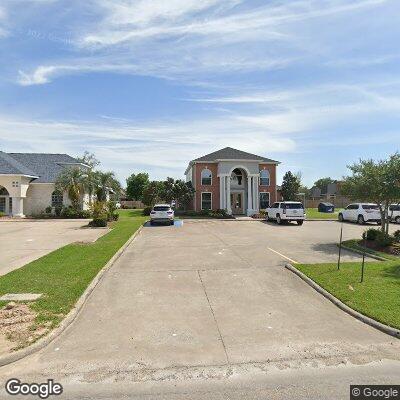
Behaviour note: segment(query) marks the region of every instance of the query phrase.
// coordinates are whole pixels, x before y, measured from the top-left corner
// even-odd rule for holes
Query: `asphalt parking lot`
[[[337,256],[336,244],[340,225],[335,222],[309,222],[300,227],[296,225],[279,226],[257,221],[185,221],[179,226],[165,226],[145,227],[103,278],[72,325],[61,336],[40,352],[0,371],[2,377],[14,375],[33,381],[42,379],[50,373],[53,378],[60,379],[66,387],[81,384],[116,382],[175,382],[203,378],[238,376],[253,369],[261,372],[275,365],[279,369],[299,368],[303,365],[324,366],[338,366],[350,363],[359,365],[384,359],[398,360],[400,352],[399,341],[378,331],[343,312],[282,266],[289,258],[301,262],[335,261]],[[356,225],[345,225],[344,238],[358,237],[364,228]],[[360,260],[360,256],[344,252],[343,260]]]
[[[57,249],[70,243],[78,241],[85,242],[91,242],[108,232],[108,229],[98,229],[84,228],[90,220],[18,220],[16,221],[0,221],[0,241],[1,245],[0,270],[0,275],[3,275]]]

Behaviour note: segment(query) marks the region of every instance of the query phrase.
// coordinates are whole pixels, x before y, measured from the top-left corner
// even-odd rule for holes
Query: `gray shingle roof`
[[[0,174],[11,174],[24,175],[37,176],[34,172],[24,165],[22,164],[17,160],[12,157],[8,154],[0,151]]]
[[[224,148],[206,155],[193,160],[194,162],[199,161],[205,161],[228,160],[245,160],[258,161],[272,163],[279,163],[279,162],[271,159],[249,153],[229,147]]]
[[[0,152],[0,174],[17,174],[35,176],[39,177],[34,182],[45,183],[54,183],[60,173],[65,167],[66,165],[79,164],[79,161],[72,157],[66,154],[27,153],[8,153]]]

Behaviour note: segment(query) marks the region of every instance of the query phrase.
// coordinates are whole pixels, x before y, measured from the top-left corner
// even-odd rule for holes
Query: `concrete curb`
[[[388,259],[372,254],[368,252],[365,252],[366,257],[372,258],[377,260],[380,261],[389,261]],[[362,250],[355,249],[342,244],[342,249],[356,253],[362,255],[364,254]],[[339,244],[336,245],[339,247]]]
[[[350,315],[364,323],[370,325],[372,327],[397,338],[400,338],[400,330],[381,323],[371,318],[364,315],[348,306],[324,289],[315,282],[288,262],[285,266],[286,268],[298,276],[310,286],[329,300],[339,308]]]
[[[105,274],[114,264],[123,253],[127,247],[131,244],[141,231],[143,227],[143,225],[138,228],[138,229],[112,257],[102,269],[98,273],[78,300],[74,307],[67,315],[60,325],[53,330],[49,334],[28,347],[0,357],[0,367],[10,364],[17,361],[42,349],[48,345],[62,333],[76,318],[82,309],[85,303],[93,291]]]

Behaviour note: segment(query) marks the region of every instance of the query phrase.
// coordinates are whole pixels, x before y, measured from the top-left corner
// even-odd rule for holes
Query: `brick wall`
[[[260,171],[264,169],[268,170],[270,174],[270,185],[268,186],[264,186],[260,185],[259,188],[259,192],[269,192],[270,194],[270,204],[271,204],[276,201],[277,201],[276,194],[276,165],[268,164],[260,164],[259,167]]]
[[[204,163],[198,163],[194,165],[196,186],[195,188],[196,192],[195,195],[196,199],[195,204],[195,211],[201,211],[201,192],[212,192],[212,209],[216,210],[220,208],[219,186],[221,184],[217,175],[218,168],[216,163],[212,163],[208,164]],[[201,171],[207,167],[212,173],[212,185],[201,185]]]

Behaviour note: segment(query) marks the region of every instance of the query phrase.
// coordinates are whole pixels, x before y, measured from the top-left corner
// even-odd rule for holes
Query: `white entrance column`
[[[258,176],[254,176],[253,179],[254,186],[253,195],[253,210],[256,212],[258,212],[259,208],[259,189],[258,180]]]
[[[219,179],[219,200],[220,198],[219,205],[220,203],[219,208],[221,209],[225,208],[223,206],[223,176],[220,176]]]
[[[231,203],[231,198],[230,194],[231,188],[231,181],[230,176],[226,176],[227,183],[226,196],[226,209],[228,213],[228,214],[232,214]]]
[[[21,197],[13,197],[12,200],[12,216],[15,217],[23,217],[25,216],[23,212],[23,198]]]
[[[248,187],[247,191],[248,195],[247,208],[247,214],[249,217],[252,213],[253,215],[253,206],[252,187],[252,178],[249,174],[247,177],[248,182]]]

